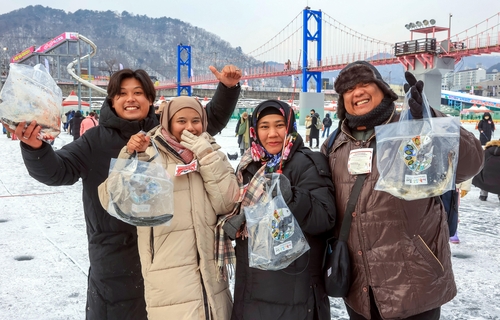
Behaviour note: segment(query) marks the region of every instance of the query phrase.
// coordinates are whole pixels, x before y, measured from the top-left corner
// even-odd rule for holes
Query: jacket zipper
[[[151,264],[153,263],[154,259],[155,250],[154,249],[154,229],[155,228],[151,227],[150,238],[150,243],[151,259]]]
[[[199,253],[197,253],[198,267],[198,269],[200,273],[200,282],[202,287],[203,301],[204,308],[205,312],[205,318],[206,320],[210,320],[210,316],[208,302],[206,290],[204,284],[203,277],[201,272],[200,263],[200,258]]]
[[[158,136],[157,136],[155,140],[157,141],[164,147],[169,151],[170,151],[172,155],[183,163],[184,163],[184,161],[176,151],[165,141]]]

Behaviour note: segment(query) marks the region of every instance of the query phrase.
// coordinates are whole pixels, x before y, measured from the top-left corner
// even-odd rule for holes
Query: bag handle
[[[358,175],[355,183],[352,189],[346,208],[343,219],[339,236],[339,240],[346,242],[348,238],[350,230],[352,219],[352,214],[355,208],[357,200],[359,197],[363,184],[368,174],[362,174]],[[376,143],[377,142],[373,141],[373,155],[376,151]]]
[[[159,154],[158,148],[156,144],[152,138],[150,141],[150,143],[153,147],[155,151],[155,154],[149,158],[146,162],[151,162],[160,155]],[[136,160],[138,159],[138,155],[136,151],[134,151],[132,155],[131,154],[130,159]],[[141,132],[143,132],[142,130]]]

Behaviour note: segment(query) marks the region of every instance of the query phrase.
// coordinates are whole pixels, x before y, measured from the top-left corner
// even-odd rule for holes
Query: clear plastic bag
[[[109,197],[109,203],[107,211],[113,216],[125,222],[135,226],[151,226],[168,225],[173,216],[174,205],[173,184],[166,170],[159,164],[155,162],[147,162],[138,160],[136,155],[129,159],[117,159],[113,158],[111,161],[107,185],[107,190]],[[156,149],[154,142],[153,145]]]
[[[279,185],[280,174],[272,174],[271,186],[261,200],[257,202],[254,206],[244,207],[244,211],[248,233],[248,242],[249,266],[255,268],[263,270],[280,270],[287,267],[310,248],[302,231],[295,218],[283,199]],[[272,199],[272,192],[275,187],[277,191],[277,195]]]
[[[414,200],[437,196],[455,188],[455,173],[458,159],[460,136],[460,123],[458,119],[453,117],[432,117],[431,111],[425,95],[422,93],[424,107],[422,119],[411,119],[408,101],[411,95],[407,92],[399,122],[392,123],[375,127],[377,148],[377,166],[379,173],[379,178],[374,189],[387,192],[396,197],[406,200]]]
[[[49,142],[53,141],[60,133],[60,111],[62,100],[62,94],[61,90],[42,64],[38,64],[33,67],[26,65],[12,63],[10,66],[9,74],[0,93],[0,120],[9,125],[13,130],[20,122],[36,120],[42,129],[38,138],[44,141]]]

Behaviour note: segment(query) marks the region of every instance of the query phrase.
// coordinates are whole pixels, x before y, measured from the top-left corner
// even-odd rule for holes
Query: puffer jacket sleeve
[[[289,178],[292,186],[293,198],[288,204],[289,207],[303,231],[311,235],[318,235],[334,228],[336,217],[336,210],[334,198],[334,188],[327,160],[325,156],[317,152],[311,152],[306,156],[300,157],[302,161],[300,161],[301,168],[300,173],[296,172]]]
[[[41,148],[35,149],[21,142],[21,151],[24,162],[30,176],[40,182],[49,186],[72,185],[80,179],[86,177],[88,169],[86,164],[91,162],[91,148],[86,138],[81,138],[66,145],[61,149],[54,151],[49,144],[43,143]]]
[[[232,211],[237,201],[239,193],[238,183],[232,167],[224,153],[220,151],[216,151],[207,155],[199,161],[200,167],[200,173],[203,179],[205,188],[210,200],[212,206],[217,214],[225,214]]]
[[[482,169],[484,160],[483,155],[483,150],[480,142],[472,133],[461,127],[460,132],[460,138],[459,157],[456,174],[456,183],[460,183],[469,179],[475,176]]]
[[[227,88],[223,83],[219,83],[216,91],[210,102],[207,104],[206,108],[208,124],[207,131],[210,135],[215,135],[223,130],[234,111],[241,89],[239,85],[233,88]]]
[[[483,151],[480,141],[470,132],[462,127],[460,128],[459,158],[456,171],[456,179],[455,183],[460,183],[474,177],[479,172],[480,172],[484,164]],[[434,109],[433,110],[437,117],[446,117],[446,115]]]
[[[86,130],[87,122],[85,118],[84,120],[82,120],[80,127],[80,136],[83,135]]]

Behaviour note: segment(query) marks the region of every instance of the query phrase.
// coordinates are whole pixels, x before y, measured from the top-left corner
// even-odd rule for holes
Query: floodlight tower
[[[450,45],[450,28],[437,26],[434,19],[411,22],[404,26],[411,32],[410,40],[399,42],[395,44],[395,55],[407,70],[413,73],[418,80],[422,80],[425,84],[424,89],[427,99],[431,106],[440,106],[441,102],[441,85],[442,75],[450,71],[454,70],[454,58],[443,56],[443,52],[449,51]],[[440,42],[437,41],[435,34],[443,31],[447,31],[447,39]],[[425,34],[425,38],[418,39],[414,39],[415,34]]]

